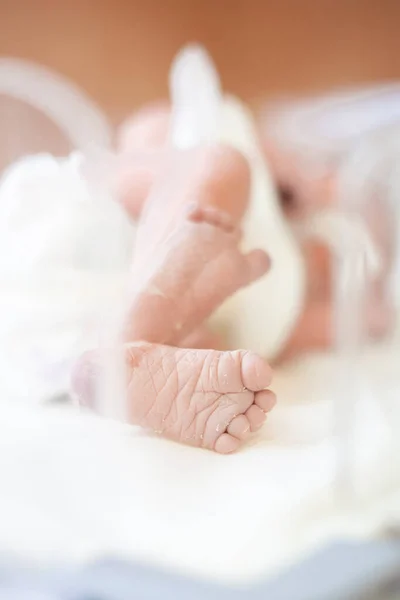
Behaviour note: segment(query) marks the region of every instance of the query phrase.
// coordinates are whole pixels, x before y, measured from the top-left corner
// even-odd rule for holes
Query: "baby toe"
[[[274,393],[270,390],[262,390],[255,395],[254,403],[262,410],[265,412],[269,412],[275,406],[276,402],[276,397]]]
[[[227,429],[228,434],[229,434],[235,438],[242,440],[246,439],[250,432],[250,423],[245,415],[239,415],[232,420]]]
[[[266,416],[264,412],[257,406],[253,404],[246,412],[245,414],[250,424],[250,429],[252,433],[260,429],[266,420]]]
[[[241,367],[241,373],[243,385],[248,389],[252,391],[257,391],[262,390],[270,385],[272,378],[272,370],[268,363],[262,358],[256,354],[251,352],[247,352],[242,356]]]
[[[232,453],[238,449],[240,444],[239,440],[224,432],[217,440],[215,444],[215,451],[219,453],[226,454]]]

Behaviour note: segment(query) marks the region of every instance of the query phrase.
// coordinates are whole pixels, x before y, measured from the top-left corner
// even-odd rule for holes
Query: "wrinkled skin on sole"
[[[231,150],[218,147],[204,149],[200,162],[198,153],[185,153],[186,169],[182,169],[183,155],[173,154],[165,172],[151,191],[139,224],[136,250],[132,272],[132,287],[127,315],[121,333],[123,344],[119,350],[124,358],[126,377],[126,394],[130,422],[155,431],[171,439],[222,453],[233,452],[264,423],[266,415],[275,403],[274,394],[265,388],[271,384],[271,369],[265,360],[253,353],[245,351],[223,352],[217,350],[185,349],[176,347],[189,344],[204,345],[213,341],[203,322],[233,293],[256,280],[268,271],[270,261],[263,251],[256,250],[244,255],[239,248],[240,234],[238,223],[246,205],[249,181],[247,168],[235,170],[235,178],[229,174]],[[74,389],[81,402],[96,408],[96,384],[100,379],[104,358],[97,351],[84,356],[77,367],[74,378]],[[231,211],[223,209],[223,201],[229,206],[228,199],[221,191],[239,199]],[[243,164],[243,159],[234,158]]]
[[[275,406],[275,397],[272,391],[265,389],[271,384],[272,372],[266,361],[253,353],[246,351],[225,352],[176,348],[162,345],[137,342],[124,345],[123,352],[126,368],[126,378],[129,418],[132,423],[154,431],[174,440],[223,453],[233,452],[265,423],[266,414]],[[96,351],[83,356],[75,374],[74,388],[83,404],[93,408],[95,401],[96,383],[99,377],[103,358]]]

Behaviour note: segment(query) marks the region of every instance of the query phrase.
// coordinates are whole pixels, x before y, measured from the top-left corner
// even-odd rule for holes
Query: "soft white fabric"
[[[339,397],[341,390],[336,388],[338,363],[331,357],[315,356],[303,359],[277,374],[275,386],[282,406],[272,413],[263,431],[237,455],[224,456],[175,444],[126,426],[66,409],[31,407],[3,404],[0,413],[0,475],[2,483],[0,522],[0,551],[47,563],[64,559],[80,561],[111,554],[231,582],[247,581],[270,573],[337,535],[371,535],[398,505],[398,440],[394,439],[399,421],[398,392],[399,388],[398,357],[391,348],[375,348],[364,357],[363,372],[367,382],[369,374],[374,373],[373,387],[384,413],[366,395],[357,410],[354,436],[357,486],[362,498],[348,513],[333,501],[341,498],[334,491],[336,443],[332,437],[331,400]]]
[[[85,161],[79,152],[65,158],[56,158],[46,154],[27,157],[12,165],[4,174],[0,182],[0,314],[0,374],[2,395],[8,399],[38,402],[69,391],[71,367],[82,352],[98,344],[101,336],[123,297],[129,274],[134,235],[133,227],[117,202],[110,198],[106,191],[84,177]]]

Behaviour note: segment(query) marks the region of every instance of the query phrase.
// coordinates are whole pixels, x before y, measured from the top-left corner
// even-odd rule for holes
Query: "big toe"
[[[262,358],[258,355],[252,352],[246,352],[243,356],[241,362],[241,373],[243,384],[246,388],[252,391],[257,391],[262,390],[268,387],[272,380],[272,370],[267,361]]]

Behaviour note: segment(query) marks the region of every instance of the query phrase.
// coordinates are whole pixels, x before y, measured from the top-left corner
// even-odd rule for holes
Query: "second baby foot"
[[[151,342],[178,345],[199,326],[232,294],[256,280],[268,271],[270,261],[262,250],[254,250],[244,255],[240,248],[240,234],[227,213],[212,207],[203,207],[195,203],[185,209],[165,242],[157,246],[146,256],[142,256],[133,273],[133,288],[127,318],[124,324],[124,341],[145,340]]]
[[[272,371],[266,361],[254,353],[246,351],[222,352],[210,350],[196,350],[182,349],[147,343],[125,344],[124,353],[127,370],[127,397],[129,418],[132,423],[155,431],[171,439],[222,453],[234,452],[248,436],[262,426],[269,411],[273,408],[275,401],[274,393],[264,388],[271,384]],[[96,375],[96,353],[89,353],[81,362],[75,377],[75,390],[82,403],[90,405],[93,401],[92,393],[96,386],[94,379]]]

